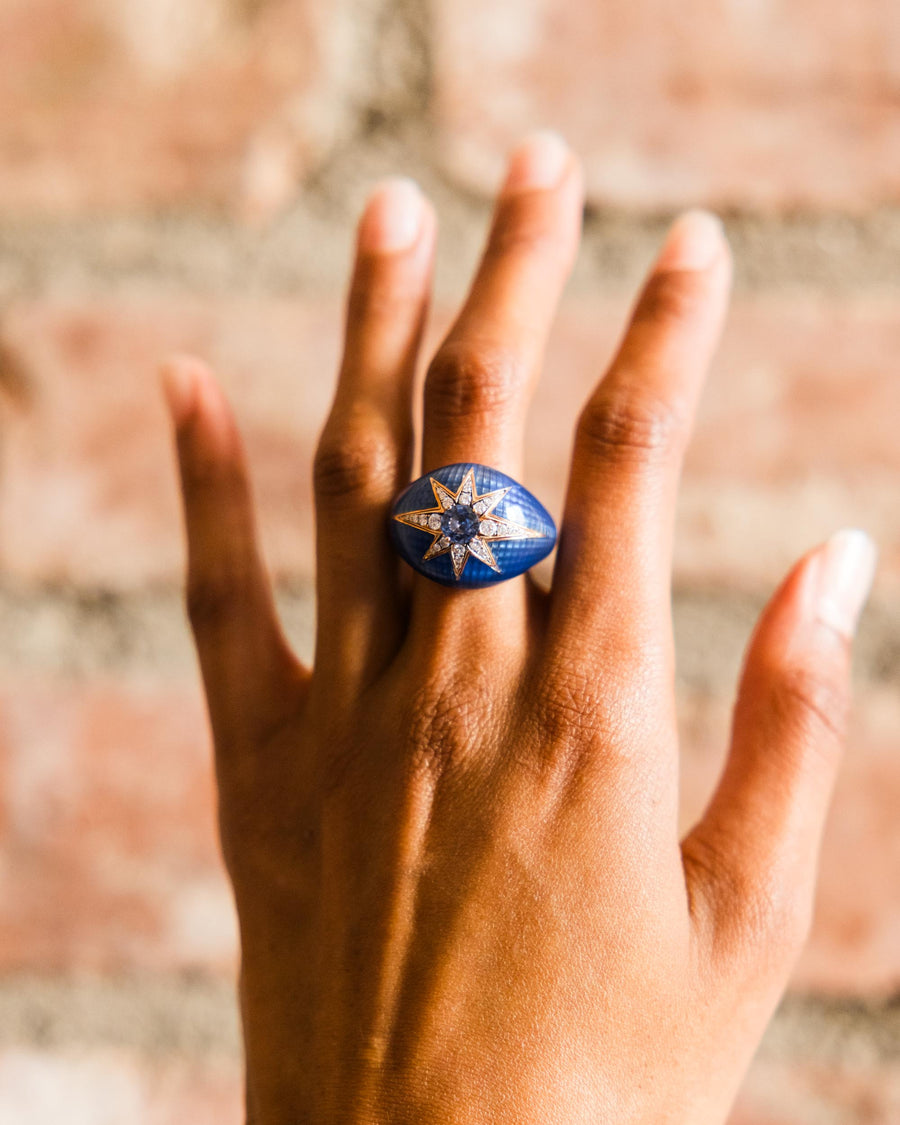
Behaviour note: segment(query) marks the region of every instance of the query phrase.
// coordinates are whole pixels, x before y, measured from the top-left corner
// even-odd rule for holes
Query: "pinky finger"
[[[296,693],[289,690],[300,685],[306,675],[288,648],[278,622],[270,583],[260,556],[245,454],[231,411],[209,368],[193,357],[176,356],[163,363],[160,374],[174,427],[187,539],[187,607],[198,654],[218,755],[227,754],[231,746],[251,744],[278,724]]]
[[[820,841],[835,777],[842,755],[846,715],[850,699],[850,657],[857,621],[871,586],[877,556],[873,543],[862,531],[841,531],[798,563],[763,613],[748,652],[735,714],[732,746],[723,777],[705,815],[682,845],[692,903],[700,903],[717,932],[735,937],[742,948],[762,940],[761,956],[797,953],[809,927]]]

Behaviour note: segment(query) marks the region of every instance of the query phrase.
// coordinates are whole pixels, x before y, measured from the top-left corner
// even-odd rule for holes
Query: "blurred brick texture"
[[[438,0],[429,6],[377,0],[0,0],[0,952],[0,1121],[23,1125],[240,1121],[240,1080],[234,1007],[235,923],[216,843],[206,721],[180,604],[181,532],[170,441],[154,373],[159,356],[174,349],[198,351],[217,367],[238,411],[250,450],[266,548],[291,636],[309,652],[312,576],[309,459],[334,386],[352,222],[367,185],[391,170],[414,173],[437,202],[444,225],[432,343],[453,314],[474,259],[505,149],[527,128],[554,125],[587,159],[590,198],[583,253],[557,325],[531,423],[529,482],[559,515],[573,419],[616,342],[637,279],[674,210],[701,203],[722,210],[737,259],[736,298],[690,452],[679,513],[675,597],[684,752],[684,825],[697,816],[721,766],[739,657],[760,603],[794,557],[841,525],[865,525],[882,545],[882,568],[860,640],[853,735],[826,834],[813,935],[735,1111],[734,1125],[883,1125],[900,1120],[900,693],[900,441],[900,269],[900,23],[890,0],[845,5],[478,0]]]

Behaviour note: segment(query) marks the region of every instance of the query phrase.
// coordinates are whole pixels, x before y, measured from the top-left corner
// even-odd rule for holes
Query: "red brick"
[[[848,1053],[844,1059],[823,1062],[765,1057],[754,1061],[728,1125],[834,1125],[894,1125],[900,1117],[900,1072],[890,1062],[858,1061]]]
[[[900,451],[894,432],[900,397],[891,358],[900,348],[900,328],[892,302],[842,303],[799,298],[774,297],[740,300],[734,305],[700,410],[681,488],[675,552],[675,575],[683,584],[768,590],[796,557],[841,526],[863,526],[877,537],[882,550],[879,590],[894,590],[900,573],[900,528],[895,517]],[[614,348],[626,309],[573,301],[559,323],[530,423],[531,480],[541,488],[553,511],[559,512],[567,474],[567,442],[577,411],[600,376]]]
[[[174,1122],[189,1122],[193,1125],[236,1125],[244,1120],[242,1071],[238,1061],[206,1063],[170,1060],[151,1060],[123,1050],[73,1048],[54,1052],[25,1048],[6,1048],[0,1052],[0,1120],[23,1125],[56,1125],[63,1120],[72,1125],[168,1125]]]
[[[194,350],[213,362],[234,402],[251,454],[269,560],[277,571],[308,576],[312,565],[310,452],[328,404],[336,370],[339,317],[337,307],[304,307],[293,302],[208,304],[173,297],[167,300],[22,307],[8,317],[6,339],[32,384],[31,408],[10,410],[4,420],[4,477],[0,495],[0,564],[10,573],[39,581],[65,581],[126,587],[180,576],[183,550],[171,436],[156,377],[159,358],[174,350]]]
[[[590,196],[599,203],[651,210],[701,202],[718,206],[848,208],[854,210],[900,197],[900,162],[885,156],[900,149],[900,127],[895,106],[900,54],[895,10],[887,0],[824,6],[809,0],[789,5],[685,3],[674,6],[662,0],[577,5],[560,0],[442,0],[435,18],[435,111],[440,131],[439,149],[457,179],[485,190],[496,184],[504,151],[523,132],[541,124],[560,128],[586,157]]]
[[[900,903],[894,889],[900,884],[900,838],[896,830],[897,810],[900,806],[900,762],[897,751],[900,722],[900,701],[895,690],[870,688],[861,690],[824,837],[812,933],[793,976],[792,987],[799,992],[811,991],[828,994],[891,994],[900,988]],[[713,787],[724,758],[729,722],[729,707],[722,701],[686,697],[683,702],[682,823],[684,830],[698,818]]]
[[[60,214],[105,208],[152,208],[180,203],[265,209],[285,201],[302,173],[312,167],[331,143],[344,105],[334,81],[339,77],[341,21],[325,0],[285,0],[279,4],[241,5],[212,0],[186,5],[169,0],[122,4],[94,2],[73,4],[65,0],[7,0],[0,11],[0,41],[4,46],[4,64],[0,78],[0,211]]]
[[[15,577],[127,587],[180,575],[182,550],[169,436],[153,373],[157,357],[176,347],[194,349],[214,361],[233,399],[250,448],[268,556],[278,574],[308,576],[312,567],[310,457],[334,385],[341,317],[337,303],[201,301],[162,298],[23,305],[10,309],[3,334],[4,345],[33,386],[32,406],[5,409],[0,496],[0,566]],[[768,589],[804,550],[842,525],[865,525],[882,546],[882,595],[900,582],[900,528],[895,517],[900,454],[894,431],[900,397],[891,358],[900,353],[900,325],[892,302],[843,303],[783,297],[737,302],[701,411],[681,496],[676,553],[677,576],[686,583]],[[623,302],[570,302],[557,326],[529,429],[528,481],[556,514],[560,514],[575,416],[614,347],[626,309]]]
[[[0,969],[127,968],[209,967],[229,971],[233,968],[236,939],[232,905],[217,846],[209,737],[198,689],[151,683],[95,681],[69,685],[8,677],[0,693],[0,874],[4,890],[0,912]]]
[[[0,698],[0,874],[4,887],[0,917],[0,969],[129,968],[209,967],[231,969],[235,945],[232,908],[216,844],[208,736],[197,685],[102,680],[74,685],[8,678]],[[900,792],[896,739],[900,724],[900,703],[893,692],[871,688],[862,691],[825,838],[813,934],[794,977],[794,988],[835,993],[888,993],[900,985],[900,905],[890,889],[900,884],[900,848],[894,828]],[[723,761],[729,710],[723,701],[688,695],[683,699],[683,827],[697,819]]]
[[[61,1119],[75,1125],[166,1125],[176,1121],[189,1121],[194,1125],[236,1125],[243,1120],[242,1071],[238,1062],[152,1060],[131,1052],[109,1048],[79,1048],[51,1051],[22,1047],[0,1051],[0,1118],[21,1125],[57,1125]],[[896,1073],[887,1066],[847,1062],[827,1065],[766,1057],[753,1064],[728,1125],[893,1125],[900,1114],[900,1084]]]

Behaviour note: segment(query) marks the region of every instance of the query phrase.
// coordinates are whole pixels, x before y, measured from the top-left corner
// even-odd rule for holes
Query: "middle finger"
[[[512,153],[505,183],[498,200],[487,246],[465,305],[429,367],[424,391],[423,473],[457,461],[481,462],[516,477],[521,471],[522,434],[529,393],[535,384],[558,301],[574,260],[580,236],[583,193],[580,165],[560,138],[552,133],[543,132],[532,135]]]

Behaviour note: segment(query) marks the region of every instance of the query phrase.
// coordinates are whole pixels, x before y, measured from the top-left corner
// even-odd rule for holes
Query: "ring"
[[[521,574],[549,554],[556,541],[556,527],[549,513],[529,491],[510,477],[490,467],[473,463],[457,463],[440,468],[420,477],[398,495],[391,510],[390,527],[393,544],[399,555],[418,572],[443,585],[472,588],[490,586]]]

